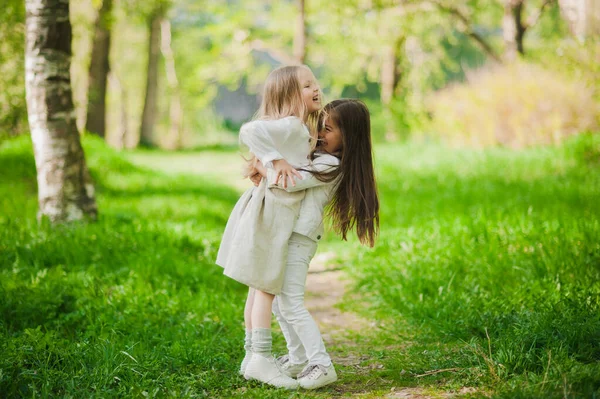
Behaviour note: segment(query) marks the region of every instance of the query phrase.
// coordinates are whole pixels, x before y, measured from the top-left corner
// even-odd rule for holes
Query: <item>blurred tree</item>
[[[22,56],[25,50],[25,11],[24,2],[20,0],[4,0],[0,14],[0,138],[6,135],[10,136],[20,134],[26,130],[27,118],[27,108],[25,100],[24,67]]]
[[[149,34],[148,39],[148,58],[145,97],[140,130],[140,145],[151,147],[156,145],[156,139],[154,136],[154,129],[156,121],[157,112],[158,80],[158,67],[160,52],[160,34],[161,24],[165,16],[166,10],[166,5],[160,1],[149,14],[147,18],[147,26]]]
[[[583,41],[589,36],[596,35],[600,35],[600,1],[596,0],[559,0],[561,11],[565,19],[568,23],[570,31],[578,40]]]
[[[490,4],[484,4],[488,2],[466,1],[455,2],[440,0],[434,0],[433,4],[441,11],[452,17],[457,23],[456,28],[462,33],[476,42],[485,53],[496,62],[501,63],[501,58],[485,36],[484,37],[476,27],[477,21],[479,14],[485,13],[490,11]]]
[[[400,35],[390,44],[385,46],[382,50],[382,55],[381,76],[380,80],[381,88],[381,101],[384,106],[389,106],[391,102],[397,93],[402,75],[401,59],[403,52],[406,39],[404,36]]]
[[[121,149],[126,148],[128,140],[129,129],[128,126],[128,115],[127,111],[128,97],[127,91],[119,76],[118,72],[114,68],[109,75],[109,80],[112,84],[117,92],[121,102],[119,110],[116,139],[115,141],[116,147]]]
[[[538,22],[545,9],[555,1],[551,0],[544,0],[541,5],[531,17],[525,21],[523,19],[524,10],[528,2],[525,0],[503,0],[504,4],[504,14],[502,23],[504,43],[505,45],[504,54],[504,58],[510,62],[515,60],[519,54],[524,56],[525,52],[523,42],[525,33]]]
[[[526,29],[522,20],[522,13],[525,0],[504,0],[504,13],[502,26],[503,28],[503,36],[505,45],[504,56],[508,61],[514,61],[517,57],[517,53],[524,54],[523,43],[523,37]]]
[[[305,4],[305,0],[297,0],[298,4],[298,13],[296,25],[296,30],[294,38],[294,56],[299,64],[305,64],[306,52],[306,23]]]
[[[69,18],[69,2],[62,0],[26,0],[26,51],[25,55],[27,104],[37,172],[39,210],[38,215],[47,217],[53,222],[62,222],[82,219],[86,217],[96,218],[97,212],[93,185],[86,165],[85,158],[76,124],[72,95],[70,75],[71,43],[71,26]]]
[[[110,68],[109,60],[112,18],[111,19],[112,4],[112,0],[103,0],[96,19],[91,58],[89,70],[88,91],[86,126],[87,131],[104,138],[106,134],[106,103],[107,81]]]
[[[171,43],[172,36],[171,33],[171,22],[167,19],[161,20],[161,51],[165,60],[166,73],[170,94],[170,109],[169,113],[170,119],[170,127],[169,131],[170,141],[170,147],[176,149],[181,147],[182,139],[182,127],[183,111],[181,101],[181,96],[179,82],[176,71],[175,60]]]

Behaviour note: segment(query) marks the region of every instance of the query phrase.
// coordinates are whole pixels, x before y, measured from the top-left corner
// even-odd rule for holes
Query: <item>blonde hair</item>
[[[320,111],[309,113],[302,96],[302,90],[299,78],[299,73],[301,68],[305,68],[311,71],[309,67],[305,65],[281,66],[273,70],[268,76],[264,85],[262,99],[260,107],[256,114],[254,115],[253,120],[268,120],[279,119],[291,116],[297,117],[307,124],[310,133],[311,141],[311,152],[316,146],[318,135],[318,123]],[[253,156],[248,162],[248,169],[244,171],[244,176],[248,176],[248,172],[252,169],[253,163],[255,158]],[[322,94],[319,89],[319,95],[322,99]]]

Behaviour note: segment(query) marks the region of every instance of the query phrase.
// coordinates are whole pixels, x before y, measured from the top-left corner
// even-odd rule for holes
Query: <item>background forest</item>
[[[173,149],[235,142],[237,128],[256,111],[261,85],[269,71],[277,65],[303,61],[315,70],[328,100],[348,95],[368,101],[374,114],[377,139],[392,141],[414,135],[441,137],[455,143],[482,146],[499,144],[511,147],[560,141],[563,136],[598,128],[598,16],[597,1],[541,1],[493,0],[452,2],[436,1],[278,1],[196,1],[72,0],[71,5],[73,40],[72,80],[78,127],[103,136],[112,147],[134,148],[141,144]],[[24,87],[24,64],[18,55],[24,52],[24,2],[9,0],[0,18],[0,51],[1,85],[0,132],[5,136],[27,132]]]

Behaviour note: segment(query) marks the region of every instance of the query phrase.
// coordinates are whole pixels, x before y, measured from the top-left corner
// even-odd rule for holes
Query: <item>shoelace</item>
[[[285,375],[283,367],[279,362],[279,358],[277,359],[271,356],[269,362],[272,362],[270,363],[274,364],[281,374]]]
[[[289,355],[284,355],[277,358],[277,362],[280,366],[284,367],[288,362],[289,364]]]
[[[309,365],[296,377],[299,379],[308,376],[309,379],[313,379],[317,377],[318,377],[318,373],[320,372],[325,375],[327,375],[327,368],[322,365]]]

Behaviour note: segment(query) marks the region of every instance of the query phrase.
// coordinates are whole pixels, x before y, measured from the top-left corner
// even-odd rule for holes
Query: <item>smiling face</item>
[[[330,154],[338,154],[342,150],[343,146],[343,136],[342,132],[337,124],[334,119],[330,116],[325,118],[323,126],[319,133],[319,141],[318,148],[321,150]]]
[[[307,113],[310,114],[321,109],[321,103],[320,88],[316,79],[310,69],[306,67],[301,67],[298,71],[298,78],[300,85],[303,101],[306,107]]]

